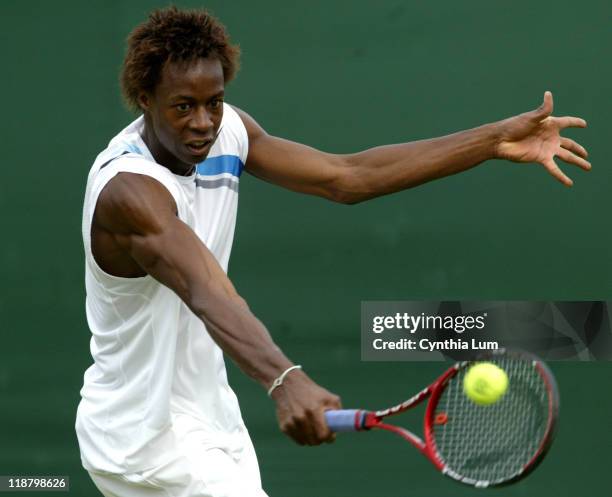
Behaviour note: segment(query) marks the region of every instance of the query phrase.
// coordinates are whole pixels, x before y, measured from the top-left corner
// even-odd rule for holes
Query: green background
[[[334,152],[352,152],[375,145],[433,137],[499,119],[538,107],[545,89],[554,92],[556,115],[577,115],[588,120],[589,129],[566,132],[591,151],[592,173],[563,165],[576,184],[567,190],[539,167],[492,160],[471,171],[402,193],[353,206],[343,206],[281,190],[244,175],[230,277],[285,351],[318,381],[342,396],[346,406],[380,408],[409,396],[437,376],[443,364],[415,363],[362,363],[359,359],[360,300],[529,299],[552,300],[609,299],[612,293],[610,168],[605,150],[609,143],[611,8],[609,1],[377,1],[316,2],[212,1],[206,4],[226,25],[243,50],[243,68],[228,90],[228,100],[253,115],[268,132]],[[2,91],[0,209],[2,218],[0,323],[3,339],[0,360],[0,474],[69,474],[74,496],[98,495],[80,463],[73,425],[83,372],[90,363],[85,315],[80,217],[86,175],[95,155],[132,118],[122,106],[117,83],[127,33],[154,7],[166,4],[152,1],[5,1],[0,2],[1,87]],[[476,492],[441,477],[414,449],[386,434],[343,435],[334,445],[315,448],[296,447],[277,430],[272,405],[259,387],[231,366],[230,374],[259,455],[264,486],[271,497],[382,496],[462,497]],[[610,419],[612,408],[610,363],[554,363],[563,401],[559,436],[542,467],[521,484],[503,490],[478,492],[480,496],[609,496]],[[205,6],[184,1],[181,6]]]

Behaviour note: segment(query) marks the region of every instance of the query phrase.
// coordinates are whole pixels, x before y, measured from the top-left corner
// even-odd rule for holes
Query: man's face
[[[190,167],[204,160],[208,154],[219,129],[223,114],[224,78],[221,64],[218,59],[207,58],[188,62],[166,63],[163,67],[159,83],[152,94],[142,94],[141,105],[148,115],[152,130],[157,154],[162,156],[164,161],[184,164]]]

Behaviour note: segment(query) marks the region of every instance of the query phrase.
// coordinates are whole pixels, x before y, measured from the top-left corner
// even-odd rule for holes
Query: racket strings
[[[506,371],[509,379],[509,389],[500,400],[492,405],[480,406],[468,399],[463,391],[463,380],[467,369],[461,369],[444,390],[435,413],[446,413],[447,423],[434,426],[434,435],[438,453],[450,471],[463,478],[479,482],[495,483],[510,479],[521,472],[539,450],[547,430],[548,410],[548,392],[544,380],[532,361],[514,359],[507,357],[491,361]]]

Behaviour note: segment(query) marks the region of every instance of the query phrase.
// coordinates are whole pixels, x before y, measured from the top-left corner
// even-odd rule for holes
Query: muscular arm
[[[211,253],[192,230],[177,217],[175,202],[167,190],[157,181],[147,176],[128,173],[121,173],[111,180],[100,195],[94,218],[94,226],[112,236],[122,251],[148,274],[173,290],[206,325],[211,337],[237,364],[243,371],[267,389],[278,375],[293,364],[274,343],[266,328],[251,312]],[[275,395],[281,428],[300,443],[317,443],[331,439],[331,434],[322,420],[323,408],[336,408],[339,404],[338,399],[314,383],[302,371],[292,371],[287,377],[285,386],[276,389]]]
[[[552,118],[552,95],[547,91],[542,105],[535,110],[495,123],[437,138],[374,148],[359,153],[340,155],[321,152],[313,148],[268,135],[247,113],[238,111],[246,127],[250,143],[246,169],[253,175],[296,191],[320,196],[343,203],[354,203],[406,189],[446,176],[464,171],[492,158],[500,158],[518,162],[539,162],[557,179],[568,186],[573,184],[554,162],[553,157],[557,156],[586,170],[590,169],[585,149],[571,140],[560,136],[558,131],[569,126],[586,127],[583,119],[568,117]]]

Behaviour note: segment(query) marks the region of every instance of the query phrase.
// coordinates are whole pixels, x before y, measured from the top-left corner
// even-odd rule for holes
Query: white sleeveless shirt
[[[94,260],[91,250],[91,225],[98,197],[105,185],[118,173],[127,172],[148,175],[161,183],[175,199],[179,218],[192,228],[226,272],[233,240],[237,209],[239,178],[248,153],[247,132],[238,114],[225,103],[224,112],[219,135],[208,156],[190,177],[178,176],[156,163],[140,136],[145,121],[142,116],[113,138],[106,149],[99,154],[88,176],[84,205],[82,227],[85,253],[86,311],[88,324],[92,334],[90,348],[94,363],[85,373],[76,423],[82,463],[90,471],[125,473],[144,470],[161,464],[176,442],[171,421],[176,414],[190,420],[220,447],[243,443],[245,430],[235,394],[228,385],[222,351],[211,339],[204,325],[172,291],[151,277],[127,278],[113,276],[103,271]]]

